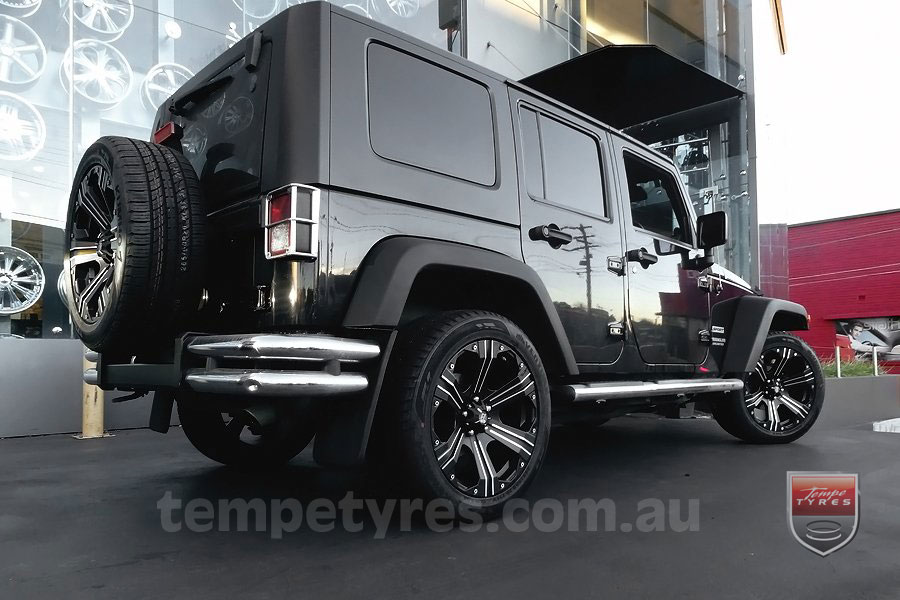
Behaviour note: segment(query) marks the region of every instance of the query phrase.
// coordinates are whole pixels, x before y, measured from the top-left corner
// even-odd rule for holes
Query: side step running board
[[[603,401],[617,399],[636,398],[717,392],[735,391],[743,389],[743,381],[739,379],[691,379],[689,380],[664,380],[652,382],[640,381],[617,381],[566,385],[554,387],[554,391],[563,397],[575,402],[596,401]]]

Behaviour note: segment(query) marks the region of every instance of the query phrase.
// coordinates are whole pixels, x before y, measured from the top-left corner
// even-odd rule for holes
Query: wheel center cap
[[[12,279],[8,274],[4,273],[0,275],[0,289],[7,289],[11,287]]]
[[[6,57],[10,57],[14,55],[14,48],[9,44],[0,44],[0,54]]]
[[[486,424],[488,419],[487,414],[479,411],[478,417],[477,418],[477,422],[482,425]]]

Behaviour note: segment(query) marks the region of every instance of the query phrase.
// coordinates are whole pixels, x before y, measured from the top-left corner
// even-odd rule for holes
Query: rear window
[[[372,44],[368,48],[367,73],[369,112],[369,134],[374,152],[383,158],[490,187],[496,180],[496,161],[493,108],[489,91],[485,86],[459,74],[380,44]]]

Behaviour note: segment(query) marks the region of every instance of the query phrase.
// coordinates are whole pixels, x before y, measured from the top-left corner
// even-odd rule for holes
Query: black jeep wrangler
[[[696,216],[675,165],[649,147],[524,83],[516,82],[324,2],[311,2],[286,10],[213,61],[159,108],[152,142],[103,137],[88,149],[77,171],[69,204],[64,289],[75,328],[97,362],[84,378],[107,390],[154,392],[150,427],[166,432],[175,403],[184,433],[203,454],[227,465],[258,466],[288,461],[315,439],[314,457],[322,464],[350,465],[367,459],[400,474],[425,497],[445,497],[487,514],[524,490],[538,470],[547,451],[552,407],[555,420],[598,420],[646,410],[674,416],[690,402],[702,403],[729,433],[753,443],[790,443],[811,428],[823,405],[823,374],[811,348],[785,331],[808,328],[803,306],[758,295],[742,280],[713,262],[712,249],[726,242],[725,213]]]

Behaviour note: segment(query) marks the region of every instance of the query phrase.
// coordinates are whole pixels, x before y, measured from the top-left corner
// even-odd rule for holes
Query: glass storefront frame
[[[62,231],[71,178],[81,154],[94,139],[107,134],[149,138],[155,104],[217,54],[295,0],[23,0],[0,4],[0,32],[14,40],[24,66],[3,59],[4,38],[0,35],[0,246],[18,246],[38,259],[45,277],[41,298],[33,307],[14,316],[0,316],[0,335],[49,338],[70,337],[67,315],[55,292],[63,251]],[[659,139],[645,138],[680,163],[698,211],[727,210],[731,220],[732,241],[718,253],[722,263],[754,283],[759,282],[755,196],[750,0],[641,0],[460,0],[460,29],[449,36],[454,51],[516,80],[607,43],[652,42],[748,93],[723,122],[711,123],[684,116]],[[441,0],[343,0],[342,5],[446,50],[449,34],[437,26]],[[604,19],[604,15],[624,15],[627,6],[630,22],[644,25],[644,33],[623,31],[624,17]]]

